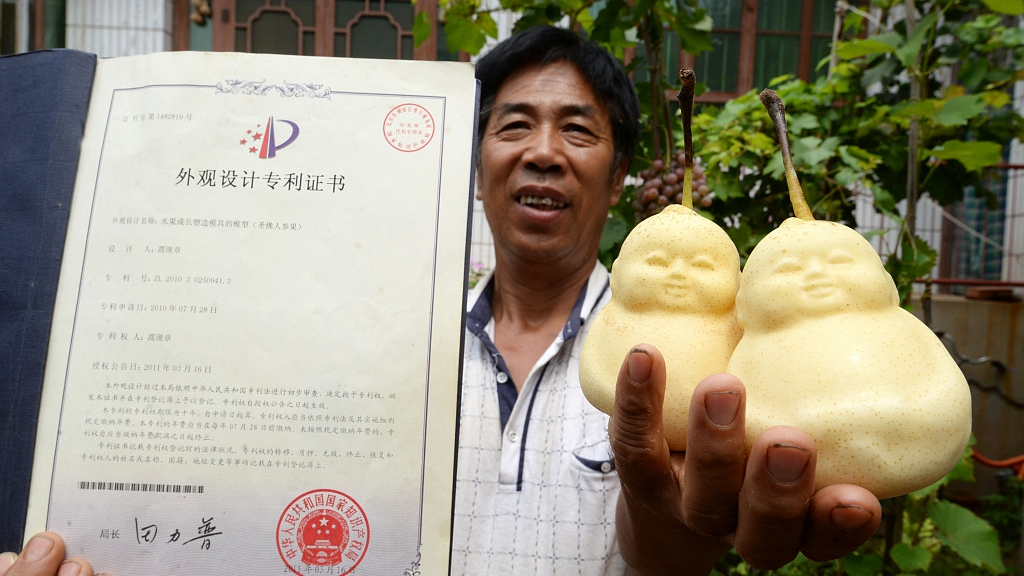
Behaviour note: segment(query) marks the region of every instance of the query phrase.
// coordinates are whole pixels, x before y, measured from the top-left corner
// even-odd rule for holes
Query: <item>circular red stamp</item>
[[[423,106],[406,102],[391,109],[384,120],[383,133],[388,143],[397,150],[404,152],[413,152],[423,149],[433,138],[435,131],[435,125],[433,117]]]
[[[364,511],[354,499],[339,491],[328,489],[319,489],[307,492],[297,497],[286,507],[279,520],[276,533],[279,555],[291,571],[299,575],[309,574],[309,567],[331,567],[330,574],[344,575],[350,573],[364,558],[369,543],[369,525]]]

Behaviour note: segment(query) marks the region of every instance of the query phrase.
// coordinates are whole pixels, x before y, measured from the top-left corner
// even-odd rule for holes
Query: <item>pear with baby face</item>
[[[669,205],[659,213],[638,224],[626,238],[611,271],[612,299],[597,316],[587,335],[580,362],[580,380],[584,394],[594,406],[608,414],[613,410],[616,380],[623,359],[633,347],[640,343],[652,344],[661,351],[667,366],[667,382],[663,416],[665,433],[670,449],[685,450],[685,433],[691,394],[698,382],[706,376],[723,371],[741,333],[736,319],[734,298],[739,287],[740,273],[738,253],[729,236],[716,224],[692,210],[692,206]],[[684,105],[683,120],[689,178],[684,177],[683,202],[692,198],[692,190],[685,185],[692,182],[692,142],[689,138],[689,117]],[[687,86],[692,111],[693,72],[685,69],[681,74],[684,88],[680,101],[686,99]]]
[[[874,248],[857,232],[838,223],[812,220],[793,168],[786,135],[784,109],[776,93],[766,90],[761,97],[776,124],[796,217],[788,219],[758,243],[745,264],[736,303],[743,335],[728,363],[728,371],[743,380],[747,390],[747,438],[748,450],[759,433],[772,426],[787,425],[802,429],[814,438],[818,451],[816,472],[817,488],[845,482],[862,486],[882,499],[924,488],[943,477],[961,458],[971,433],[971,402],[968,386],[960,369],[934,333],[900,306],[896,288]]]

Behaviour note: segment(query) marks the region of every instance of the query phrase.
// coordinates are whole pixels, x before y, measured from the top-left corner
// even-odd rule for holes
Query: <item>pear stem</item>
[[[693,101],[695,89],[695,72],[691,69],[687,68],[679,70],[679,79],[682,85],[676,97],[679,103],[682,121],[684,144],[684,173],[682,195],[682,206],[693,209],[693,159],[692,126]]]
[[[803,220],[815,220],[805,198],[792,161],[792,155],[790,151],[784,105],[781,99],[775,91],[770,89],[766,89],[760,93],[760,100],[767,110],[769,115],[775,126],[780,145],[787,183],[795,216]]]

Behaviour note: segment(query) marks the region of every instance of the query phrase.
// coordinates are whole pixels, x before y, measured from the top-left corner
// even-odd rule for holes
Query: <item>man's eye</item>
[[[592,134],[592,131],[588,128],[584,126],[576,124],[571,124],[566,126],[566,130],[570,132],[574,132],[582,134],[588,134],[586,135]]]
[[[514,122],[509,122],[501,126],[500,130],[504,132],[507,131],[522,130],[528,128],[528,124],[524,121],[512,121]]]

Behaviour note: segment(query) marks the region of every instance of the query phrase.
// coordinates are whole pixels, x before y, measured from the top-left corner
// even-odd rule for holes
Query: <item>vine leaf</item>
[[[992,526],[965,508],[946,500],[936,500],[928,507],[928,512],[937,529],[936,536],[945,544],[966,560],[976,566],[986,566],[996,573],[1004,573],[1006,569],[1002,561],[997,532]]]
[[[925,154],[940,159],[958,160],[968,171],[975,171],[999,163],[1002,159],[1002,148],[998,143],[989,141],[972,141],[966,142],[958,140],[948,140],[939,147],[934,149],[926,150]]]
[[[927,571],[933,556],[931,552],[925,548],[917,546],[912,546],[903,542],[894,545],[891,551],[891,555],[893,560],[901,570],[908,572],[918,570],[923,571]]]
[[[984,4],[992,10],[1003,14],[1012,15],[1020,15],[1024,14],[1024,1],[1020,0],[982,0]]]

